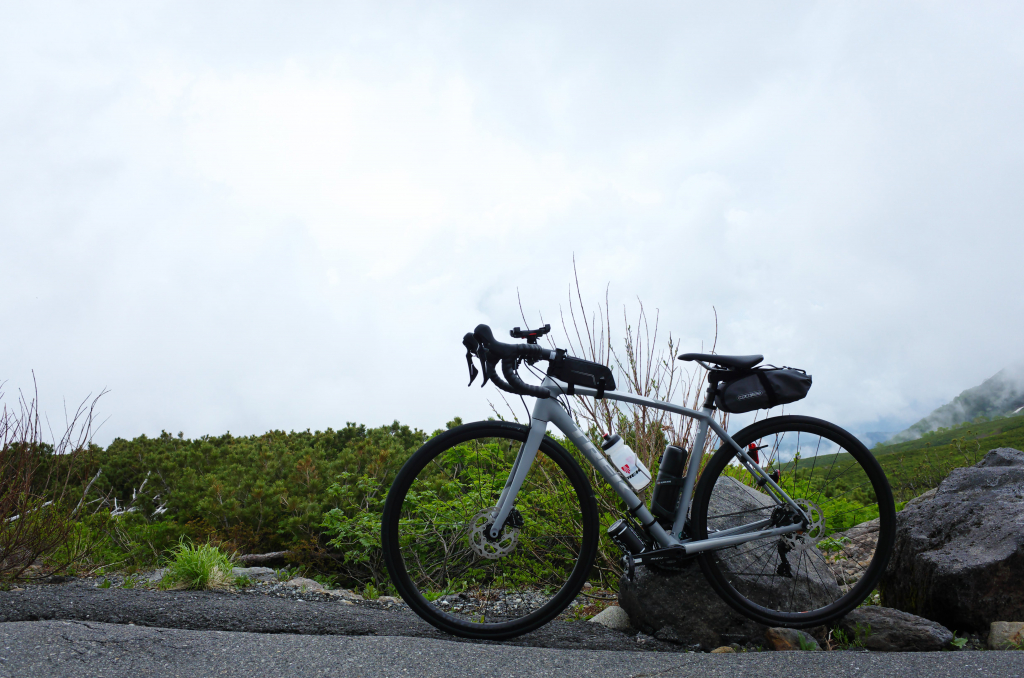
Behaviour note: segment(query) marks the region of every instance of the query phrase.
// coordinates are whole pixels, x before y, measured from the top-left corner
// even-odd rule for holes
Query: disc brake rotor
[[[491,517],[496,511],[496,506],[479,512],[470,520],[467,532],[470,546],[477,555],[483,558],[494,560],[501,558],[514,550],[518,540],[519,528],[510,524],[511,520],[506,521],[505,526],[497,539],[491,540],[488,534],[492,521]]]
[[[787,534],[780,539],[790,550],[797,549],[805,549],[813,546],[825,536],[826,526],[826,521],[824,513],[820,507],[810,500],[797,498],[793,500],[805,513],[810,521],[807,527],[801,531]]]

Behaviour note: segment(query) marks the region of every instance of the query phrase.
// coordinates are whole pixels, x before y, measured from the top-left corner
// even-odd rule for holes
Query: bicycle
[[[471,384],[478,374],[473,358],[479,359],[485,378],[509,393],[536,398],[529,426],[502,421],[482,421],[455,427],[429,440],[403,465],[388,493],[382,519],[382,543],[385,563],[393,584],[410,608],[438,629],[472,639],[506,639],[534,630],[560,615],[578,596],[592,571],[598,549],[600,519],[593,489],[576,459],[546,431],[552,423],[615,491],[629,513],[607,529],[623,553],[623,576],[632,577],[637,566],[671,570],[697,562],[711,587],[732,607],[761,624],[805,628],[833,622],[860,604],[875,587],[891,555],[895,534],[895,508],[890,487],[879,464],[860,441],[836,425],[806,416],[778,416],[761,420],[730,436],[712,417],[743,378],[763,383],[773,368],[761,364],[763,356],[681,355],[708,370],[708,387],[701,411],[616,391],[609,368],[536,344],[551,327],[510,333],[527,344],[500,343],[485,324],[464,337]],[[692,454],[670,444],[660,464],[650,509],[634,490],[636,468],[619,469],[575,423],[562,397],[570,395],[609,399],[673,412],[699,421]],[[529,366],[547,360],[548,369],[541,385],[526,384],[516,372],[525,360]],[[878,517],[877,542],[864,541],[864,529],[845,535],[845,530],[873,516]],[[709,429],[722,443],[701,470]],[[504,380],[495,371],[500,361]]]

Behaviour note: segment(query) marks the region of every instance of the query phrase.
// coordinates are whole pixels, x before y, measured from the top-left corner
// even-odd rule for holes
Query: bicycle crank
[[[669,547],[633,554],[627,553],[623,558],[624,569],[627,574],[627,579],[632,581],[635,565],[645,565],[651,567],[669,569],[665,566],[677,565],[683,561],[695,558],[694,554],[687,554],[684,548],[680,545],[674,545]]]

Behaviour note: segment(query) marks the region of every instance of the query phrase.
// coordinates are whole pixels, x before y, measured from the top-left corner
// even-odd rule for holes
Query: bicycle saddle
[[[688,353],[678,356],[678,359],[686,361],[701,361],[718,365],[733,369],[749,369],[760,363],[763,359],[763,355],[757,355],[735,356],[710,354],[696,353]]]

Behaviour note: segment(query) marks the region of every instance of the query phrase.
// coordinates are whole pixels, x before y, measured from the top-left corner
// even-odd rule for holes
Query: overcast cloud
[[[470,420],[488,415],[491,390],[467,389],[461,335],[485,321],[500,335],[520,324],[517,289],[529,319],[555,319],[568,304],[574,254],[584,296],[596,302],[608,284],[615,314],[639,297],[685,347],[695,351],[712,339],[717,308],[720,353],[764,353],[769,362],[805,367],[816,379],[810,397],[793,411],[821,416],[858,431],[897,430],[1023,356],[1023,287],[1024,7],[1011,3],[276,3],[5,3],[0,30],[0,280],[3,286],[0,376],[10,397],[37,376],[46,411],[107,387],[99,442],[168,430],[193,435],[384,424],[396,420],[432,431],[457,414]]]

